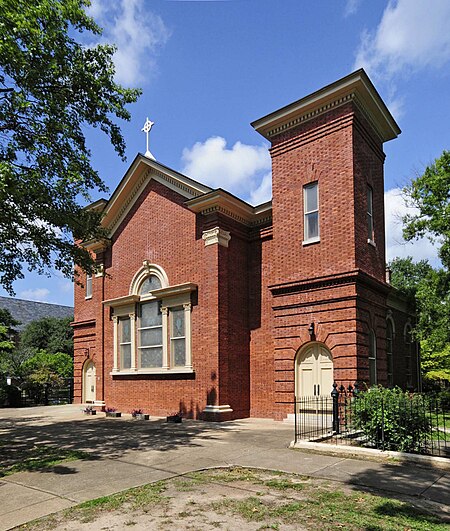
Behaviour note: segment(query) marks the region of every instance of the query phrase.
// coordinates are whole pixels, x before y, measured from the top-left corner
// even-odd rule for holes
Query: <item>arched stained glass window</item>
[[[140,288],[139,294],[142,296],[150,293],[155,290],[159,289],[162,287],[161,282],[157,276],[155,275],[151,275],[145,279],[142,284]]]

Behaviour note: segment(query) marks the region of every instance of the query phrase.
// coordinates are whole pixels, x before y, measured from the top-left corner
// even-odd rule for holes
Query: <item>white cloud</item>
[[[37,288],[35,289],[29,289],[21,291],[19,295],[19,298],[27,300],[31,300],[41,302],[48,302],[48,296],[50,295],[50,291],[45,288]]]
[[[426,259],[434,266],[441,265],[437,255],[437,249],[429,240],[425,238],[408,242],[403,239],[402,232],[402,217],[408,213],[413,215],[417,210],[406,205],[401,188],[395,188],[385,192],[385,216],[386,238],[386,260],[389,261],[396,257],[403,257],[412,256],[415,261]]]
[[[258,205],[268,201],[272,199],[272,173],[270,172],[263,176],[259,186],[250,193],[249,202],[253,205]]]
[[[109,0],[94,0],[88,12],[104,30],[100,43],[111,43],[116,45],[118,49],[114,56],[114,62],[116,69],[115,81],[128,86],[142,84],[147,81],[156,67],[155,59],[159,48],[165,44],[169,38],[171,33],[164,23],[161,17],[149,11],[148,6],[143,0],[117,0],[113,2]]]
[[[384,12],[380,23],[374,31],[365,31],[362,36],[355,63],[355,68],[364,67],[371,77],[387,80],[392,79],[394,75],[411,73],[426,67],[436,68],[443,65],[450,60],[450,33],[449,29],[450,13],[450,0],[435,0],[428,2],[421,0],[390,0]]]
[[[212,137],[203,142],[198,142],[191,148],[184,148],[182,156],[183,172],[192,177],[214,188],[223,188],[251,202],[263,202],[270,199],[271,185],[270,171],[271,167],[271,159],[267,147],[242,144],[241,142],[236,142],[232,148],[227,148],[227,141],[221,137]]]
[[[358,11],[361,1],[362,0],[347,0],[345,7],[344,14],[345,17],[347,17],[354,14]]]

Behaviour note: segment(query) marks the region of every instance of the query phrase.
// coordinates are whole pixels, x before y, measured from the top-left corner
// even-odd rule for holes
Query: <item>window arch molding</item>
[[[394,384],[394,343],[396,331],[395,328],[395,323],[391,312],[389,309],[386,319],[386,350],[387,372],[387,382],[389,387],[392,387]]]
[[[412,362],[414,345],[413,334],[413,329],[410,318],[408,318],[403,331],[405,347],[405,354],[404,359],[406,382],[406,388],[412,388],[413,383],[412,374]]]
[[[411,321],[408,317],[408,319],[404,327],[403,333],[404,335],[404,339],[406,343],[412,343],[412,326]]]
[[[166,288],[169,287],[169,282],[168,277],[166,273],[163,268],[155,264],[152,264],[147,261],[144,261],[142,266],[135,274],[131,282],[129,292],[130,295],[139,295],[141,287],[143,283],[149,276],[153,275],[159,279],[162,288]]]
[[[386,323],[388,323],[389,322],[392,328],[393,339],[394,337],[395,339],[396,331],[395,322],[393,318],[392,311],[390,310],[389,309],[386,318]]]

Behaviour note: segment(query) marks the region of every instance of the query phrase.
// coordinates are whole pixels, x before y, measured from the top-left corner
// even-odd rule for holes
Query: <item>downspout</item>
[[[105,299],[105,278],[104,265],[103,263],[102,274],[102,282],[101,305],[101,347],[102,369],[102,401],[105,402],[105,357],[104,338],[105,334],[104,330],[105,320],[104,316],[106,311],[103,302]]]

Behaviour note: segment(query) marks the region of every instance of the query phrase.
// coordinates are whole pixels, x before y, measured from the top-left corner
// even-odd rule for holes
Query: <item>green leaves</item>
[[[420,450],[431,430],[429,415],[428,398],[422,395],[412,395],[398,388],[390,389],[379,386],[370,389],[352,402],[352,423],[355,429],[362,431],[367,438],[368,442],[377,446],[382,445],[384,450],[390,450],[407,452]]]
[[[427,167],[423,175],[416,178],[404,191],[411,205],[419,210],[418,214],[404,216],[404,238],[409,241],[416,238],[426,236],[439,245],[439,256],[447,270],[450,266],[450,151],[445,151],[434,163]]]
[[[438,380],[438,379],[450,381],[450,276],[447,270],[441,269],[435,269],[425,261],[414,263],[411,257],[405,259],[397,258],[389,264],[392,271],[391,281],[393,286],[397,288],[415,304],[417,315],[417,323],[414,330],[414,336],[420,343],[422,372],[426,378]]]
[[[72,36],[79,32],[87,31],[99,35],[102,31],[85,12],[88,0],[0,0],[0,150],[0,282],[11,294],[13,280],[23,277],[22,263],[26,262],[29,269],[44,273],[54,266],[66,276],[73,277],[73,262],[88,271],[93,264],[90,254],[76,245],[72,238],[84,240],[102,237],[99,213],[86,211],[77,203],[80,197],[89,200],[92,190],[106,191],[104,184],[90,163],[91,153],[87,147],[84,132],[87,126],[98,128],[107,134],[115,151],[124,160],[125,143],[115,119],[130,120],[130,113],[125,106],[136,101],[141,92],[136,89],[127,89],[114,82],[113,46],[84,47]]]
[[[67,354],[73,357],[73,330],[70,325],[72,318],[62,318],[47,317],[33,321],[26,326],[20,336],[20,349],[36,352],[40,350],[44,350],[51,354],[62,352]]]
[[[49,353],[44,350],[40,350],[33,356],[22,363],[21,369],[22,377],[28,381],[35,384],[57,384],[61,383],[61,378],[65,378],[73,376],[73,361],[71,357],[64,353],[57,353],[53,354]]]

